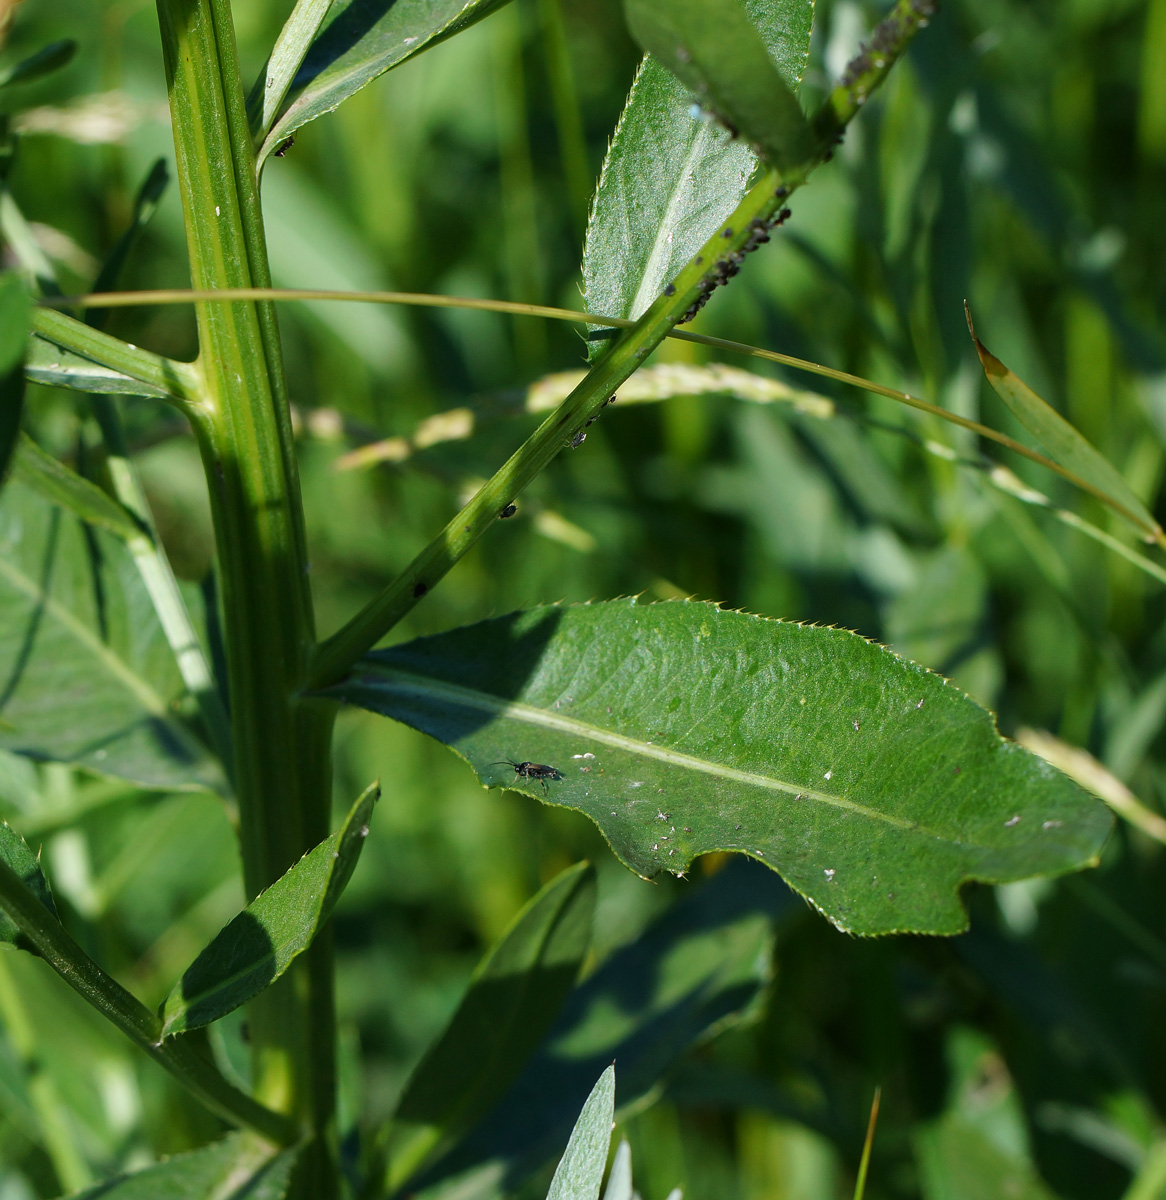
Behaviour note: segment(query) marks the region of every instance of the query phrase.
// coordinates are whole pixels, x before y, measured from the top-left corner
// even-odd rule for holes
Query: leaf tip
[[[1001,376],[1008,374],[1007,367],[987,349],[976,333],[968,301],[964,299],[963,304],[968,328],[985,373],[990,377],[994,375]]]

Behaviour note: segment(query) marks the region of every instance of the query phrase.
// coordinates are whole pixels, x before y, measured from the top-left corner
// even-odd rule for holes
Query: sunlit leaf
[[[615,1069],[611,1065],[602,1074],[588,1098],[573,1129],[566,1149],[557,1167],[546,1200],[598,1200],[607,1158],[614,1115]]]
[[[638,71],[605,159],[588,226],[583,265],[586,308],[592,312],[622,317],[639,316],[728,216],[744,194],[758,160],[745,141],[737,138],[694,103],[690,89],[650,55]],[[749,0],[746,8],[780,76],[793,88],[800,81],[807,60],[813,11],[813,0]]]
[[[976,334],[968,312],[968,325],[987,379],[1009,409],[1056,462],[1076,475],[1097,492],[1107,498],[1150,538],[1163,539],[1162,528],[1115,467],[1103,456],[1064,418],[987,349]]]
[[[56,915],[56,909],[48,883],[41,869],[39,860],[20,835],[10,827],[6,821],[0,821],[0,858],[42,902],[49,911]],[[23,948],[30,948],[18,926],[0,908],[0,943]]]
[[[388,6],[381,0],[352,0],[347,4],[335,4],[335,15],[312,44],[288,94],[288,104],[264,140],[258,156],[261,164],[282,141],[308,122],[335,109],[339,104],[388,70],[484,18],[505,4],[508,0],[397,0]]]
[[[760,151],[761,155],[781,171],[807,166],[814,146],[809,126],[791,89],[776,68],[761,37],[740,0],[624,0],[630,29],[642,46],[687,85],[699,103]]]
[[[435,1157],[473,1124],[504,1094],[557,1016],[575,981],[589,945],[595,898],[594,869],[584,862],[561,873],[532,899],[479,966],[451,1022],[414,1071],[390,1127],[388,1145],[391,1191],[413,1174],[423,1162]]]
[[[618,1146],[604,1194],[604,1200],[633,1200],[632,1179],[632,1163],[631,1148],[627,1138],[623,1138]]]
[[[199,955],[170,993],[162,1009],[164,1037],[209,1024],[240,1006],[279,978],[297,956],[306,950],[334,908],[355,867],[367,835],[372,809],[380,793],[379,786],[372,785],[355,801],[342,827],[314,848],[231,921]]]
[[[183,689],[172,651],[129,551],[120,539],[88,526],[30,491],[20,480],[12,480],[0,498],[0,747],[35,759],[68,762],[153,787],[226,789],[222,768],[174,710]]]
[[[287,91],[320,27],[332,6],[332,0],[298,0],[278,37],[267,62],[257,78],[247,101],[248,114],[252,132],[258,136],[265,134],[282,105]]]
[[[1111,823],[1106,809],[1041,760],[998,735],[991,715],[943,679],[847,631],[772,621],[695,602],[646,605],[619,601],[589,605],[539,608],[370,654],[329,694],[408,723],[457,749],[487,786],[514,786],[549,803],[580,810],[595,820],[624,864],[642,875],[684,871],[695,856],[713,850],[743,851],[770,866],[842,929],[868,934],[906,931],[953,934],[967,925],[958,890],[968,879],[995,882],[1060,873],[1093,864]]]
[[[107,1180],[74,1195],[71,1200],[162,1200],[207,1200],[212,1197],[234,1200],[282,1200],[286,1196],[299,1151],[295,1146],[272,1155],[271,1148],[251,1136],[236,1134],[189,1153],[179,1154],[137,1172]]]

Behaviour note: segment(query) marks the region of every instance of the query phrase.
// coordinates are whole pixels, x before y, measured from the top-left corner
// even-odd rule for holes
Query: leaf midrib
[[[685,194],[689,170],[692,163],[702,157],[713,134],[710,123],[693,121],[699,127],[691,140],[681,169],[677,175],[677,183],[670,192],[665,213],[658,226],[657,236],[653,240],[651,250],[641,272],[640,283],[626,315],[634,319],[644,311],[656,297],[662,286],[663,271],[673,244],[668,239],[669,234],[675,236],[678,232],[677,219],[683,208],[681,197]]]
[[[574,718],[470,688],[397,669],[377,665],[370,672],[354,675],[349,682],[358,686],[364,684],[406,695],[437,698],[479,711],[587,739],[673,766],[773,791],[780,791],[818,802],[902,829],[942,836],[916,822],[874,809],[845,797],[770,776],[748,772],[614,732]]]

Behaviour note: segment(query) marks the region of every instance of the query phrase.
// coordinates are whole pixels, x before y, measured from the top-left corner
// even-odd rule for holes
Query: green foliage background
[[[968,297],[985,342],[1092,440],[1154,508],[1166,444],[1166,2],[1162,0],[951,0],[796,201],[792,220],[701,313],[697,330],[785,351],[899,386],[1019,437],[1020,429],[983,383],[960,305]],[[972,451],[952,430],[884,401],[818,385],[843,411],[828,421],[709,395],[608,410],[578,451],[561,456],[502,522],[402,624],[405,637],[544,602],[631,594],[700,596],[758,613],[853,628],[948,676],[998,714],[1004,732],[1035,725],[1090,750],[1154,809],[1166,802],[1161,724],[1166,710],[1165,606],[1158,585],[1100,547],[987,485],[983,473],[922,453],[922,438]],[[853,941],[800,909],[780,925],[766,1002],[684,1062],[649,1105],[622,1118],[644,1197],[793,1198],[849,1195],[874,1084],[885,1089],[868,1196],[1119,1196],[1161,1164],[1166,1080],[1163,848],[1122,826],[1092,877],[972,890],[973,932],[958,939]],[[575,306],[588,193],[638,60],[615,0],[518,0],[476,27],[400,68],[307,129],[264,173],[264,204],[276,285],[433,291]],[[449,1016],[477,960],[541,883],[585,855],[599,868],[596,960],[629,940],[693,884],[639,881],[618,865],[586,819],[510,792],[484,793],[456,757],[404,727],[348,710],[338,724],[336,822],[372,777],[385,787],[362,863],[337,910],[345,1117],[388,1115],[411,1067]],[[302,413],[301,460],[321,633],[328,634],[424,546],[459,497],[534,428],[531,416],[482,419],[471,437],[423,448],[402,464],[337,472],[337,456],[363,442],[412,432],[428,415],[467,405],[490,412],[546,373],[580,366],[585,347],[571,327],[481,313],[320,304],[280,308],[294,402]],[[234,845],[220,802],[208,794],[155,793],[5,756],[0,762],[0,813],[44,851],[60,907],[106,966],[151,1005],[243,901]],[[67,71],[19,93],[25,128],[10,181],[70,290],[83,290],[123,227],[152,159],[171,153],[155,13],[148,2],[25,1],[5,52],[17,59],[56,37],[77,37],[82,50]],[[73,1164],[73,1184],[206,1142],[219,1127],[33,960],[6,954],[0,962],[0,1196],[53,1195],[46,1138]],[[211,540],[197,450],[161,405],[133,400],[123,410],[165,541],[180,575],[196,584],[208,567]],[[821,93],[880,13],[878,4],[820,0],[806,91]],[[127,288],[187,285],[178,196],[171,188],[126,272]],[[52,452],[74,459],[96,440],[71,395],[35,388],[27,399],[32,429]],[[181,308],[114,312],[109,330],[161,353],[193,354],[194,319]],[[257,0],[235,6],[245,76],[253,78],[284,17],[283,5]],[[1108,529],[1108,515],[1021,460],[1002,459],[1023,478]],[[212,1033],[243,1064],[239,1015]],[[670,343],[660,361],[712,362],[704,348]],[[36,1088],[56,1093],[59,1128],[45,1128]]]

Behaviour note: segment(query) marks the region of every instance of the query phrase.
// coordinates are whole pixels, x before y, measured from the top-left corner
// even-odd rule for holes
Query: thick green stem
[[[277,327],[271,303],[197,304],[204,419],[195,424],[208,481],[215,529],[228,669],[230,711],[246,890],[253,897],[328,834],[332,708],[299,698],[314,637],[301,502]],[[185,212],[192,282],[196,289],[270,285],[253,155],[227,0],[157,0],[168,76],[179,183]],[[335,1103],[330,944],[325,936],[281,980],[252,1003],[253,1070],[257,1093],[270,1106],[289,1113],[323,1146],[333,1121]],[[322,1157],[305,1185],[318,1197],[333,1194],[335,1177]]]

